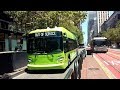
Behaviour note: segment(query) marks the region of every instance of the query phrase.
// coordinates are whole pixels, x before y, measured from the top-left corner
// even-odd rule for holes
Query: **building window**
[[[0,33],[0,41],[4,41],[5,37],[4,33]]]
[[[2,22],[1,23],[1,28],[4,29],[8,29],[8,23]]]
[[[0,51],[4,51],[5,49],[5,34],[4,33],[0,33]]]
[[[0,30],[1,28],[1,21],[0,23]]]

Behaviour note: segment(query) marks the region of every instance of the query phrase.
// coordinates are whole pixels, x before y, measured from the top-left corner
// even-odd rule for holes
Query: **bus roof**
[[[102,39],[108,39],[105,37],[94,37],[93,40]]]
[[[37,33],[42,32],[55,31],[61,31],[62,33],[66,33],[67,37],[73,39],[77,39],[75,35],[63,27],[54,27],[56,28],[52,28],[42,29],[37,29],[29,32],[29,34]]]

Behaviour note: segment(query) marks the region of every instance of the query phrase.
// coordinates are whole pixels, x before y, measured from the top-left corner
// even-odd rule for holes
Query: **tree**
[[[115,28],[111,28],[106,31],[104,31],[102,32],[102,36],[104,36],[108,38],[108,40],[109,40],[113,43],[115,44],[116,42],[117,46],[119,46],[120,40],[120,22],[119,20],[116,24]]]
[[[82,43],[83,39],[83,35],[82,31],[77,28],[78,27],[73,25],[75,24],[69,21],[65,21],[67,22],[61,23],[60,24],[61,27],[65,27],[67,29],[75,35],[76,35],[77,39],[78,37],[78,42],[79,44]]]
[[[81,35],[83,35],[78,28],[78,24],[81,22],[83,22],[86,18],[86,12],[80,11],[7,11],[5,12],[9,14],[14,18],[15,24],[14,26],[16,31],[23,31],[27,33],[28,32],[32,30],[34,30],[38,28],[40,29],[50,27],[52,28],[56,26],[63,26],[72,32],[78,37],[80,42],[83,40],[83,36]]]

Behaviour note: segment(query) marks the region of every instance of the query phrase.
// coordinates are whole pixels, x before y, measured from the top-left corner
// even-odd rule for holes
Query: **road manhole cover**
[[[88,70],[99,70],[99,68],[88,68]]]

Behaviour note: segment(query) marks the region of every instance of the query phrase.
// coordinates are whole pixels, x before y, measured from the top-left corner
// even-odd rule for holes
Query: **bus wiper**
[[[36,55],[43,55],[44,53],[44,55],[48,54],[44,52],[46,51],[36,51],[34,54],[36,59]]]

